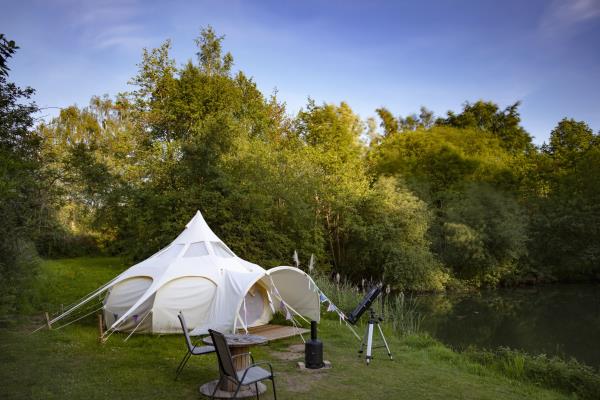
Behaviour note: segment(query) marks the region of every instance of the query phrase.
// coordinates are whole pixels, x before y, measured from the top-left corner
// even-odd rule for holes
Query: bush
[[[566,361],[558,357],[549,357],[545,355],[531,356],[524,353],[506,348],[500,348],[494,351],[471,349],[464,352],[467,357],[472,360],[496,370],[503,374],[516,379],[528,381],[541,386],[559,390],[566,393],[574,394],[583,399],[600,399],[600,375],[592,368],[580,363],[574,359]]]
[[[38,273],[39,265],[39,259],[35,247],[31,242],[25,241],[17,241],[16,246],[9,248],[2,246],[0,261],[0,326],[8,325],[13,319],[13,315],[20,312],[27,311],[30,307],[30,300],[33,294],[31,292],[31,282]]]

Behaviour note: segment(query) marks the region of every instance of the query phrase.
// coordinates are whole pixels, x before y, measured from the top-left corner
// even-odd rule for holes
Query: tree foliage
[[[496,103],[481,101],[481,100],[474,103],[464,103],[463,111],[459,114],[449,111],[446,118],[439,118],[435,124],[441,125],[450,126],[462,129],[469,128],[490,133],[498,138],[506,149],[516,153],[530,150],[532,146],[530,136],[520,124],[520,116],[518,109],[520,102],[517,102],[501,110]]]
[[[0,35],[0,218],[2,222],[0,226],[0,315],[17,310],[27,284],[35,274],[36,262],[36,254],[32,239],[43,229],[44,199],[44,188],[40,181],[42,177],[40,161],[38,155],[40,143],[39,137],[30,130],[34,123],[33,115],[37,110],[37,106],[29,100],[35,91],[31,88],[21,88],[8,80],[8,62],[18,48],[15,43]]]

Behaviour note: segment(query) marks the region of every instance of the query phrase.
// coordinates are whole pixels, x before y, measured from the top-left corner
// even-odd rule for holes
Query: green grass
[[[60,311],[61,304],[67,306],[110,280],[129,267],[121,259],[114,257],[84,257],[80,258],[53,260],[44,260],[41,264],[39,277],[35,283],[35,290],[37,297],[31,302],[36,303],[40,310],[48,311],[52,313]]]
[[[218,377],[217,364],[213,355],[192,358],[177,383],[173,379],[175,370],[184,351],[184,341],[180,335],[149,336],[137,335],[123,343],[124,335],[114,333],[106,344],[99,345],[93,316],[57,331],[44,330],[32,335],[27,334],[34,325],[26,322],[0,331],[0,399],[198,399],[198,385]],[[277,374],[279,399],[566,399],[562,394],[513,379],[450,350],[432,339],[422,336],[388,337],[395,359],[391,362],[380,348],[376,350],[376,357],[369,367],[356,354],[358,341],[343,325],[331,320],[324,320],[320,326],[320,336],[324,343],[325,357],[334,364],[331,370],[303,372],[296,369],[296,360],[289,360],[288,346],[301,343],[300,338],[293,338],[252,349],[256,359],[272,361]],[[39,287],[49,285],[41,296],[41,305],[69,303],[109,280],[126,266],[116,259],[96,258],[45,261]],[[265,398],[272,398],[270,386]]]

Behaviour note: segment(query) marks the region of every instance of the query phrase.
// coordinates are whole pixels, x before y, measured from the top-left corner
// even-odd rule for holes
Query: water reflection
[[[573,357],[596,368],[600,367],[600,285],[578,285],[556,285],[531,288],[507,289],[466,294],[432,295],[419,297],[419,307],[425,317],[421,327],[426,331],[443,342],[457,348],[463,348],[472,345],[482,348],[495,348],[501,345],[523,350],[531,354],[560,355],[566,357]]]

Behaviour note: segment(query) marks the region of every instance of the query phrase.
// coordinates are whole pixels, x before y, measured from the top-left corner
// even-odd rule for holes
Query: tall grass
[[[417,310],[417,300],[411,296],[407,298],[403,292],[397,293],[387,293],[384,289],[384,293],[376,300],[372,306],[373,310],[384,319],[383,325],[395,333],[401,336],[415,334],[420,332],[421,324],[423,317]],[[347,314],[355,308],[363,298],[371,287],[377,283],[365,280],[359,285],[354,285],[346,280],[338,279],[330,279],[327,275],[315,274],[313,278],[320,289],[340,310]],[[337,314],[324,312],[325,317],[337,318]],[[365,321],[368,317],[362,317]]]
[[[545,355],[532,356],[522,352],[503,347],[493,350],[479,350],[475,348],[466,349],[463,353],[468,358],[512,378],[533,383],[539,386],[555,389],[570,394],[575,398],[595,400],[600,398],[600,375],[592,368],[580,363],[574,359],[564,360],[558,357],[549,357]]]

